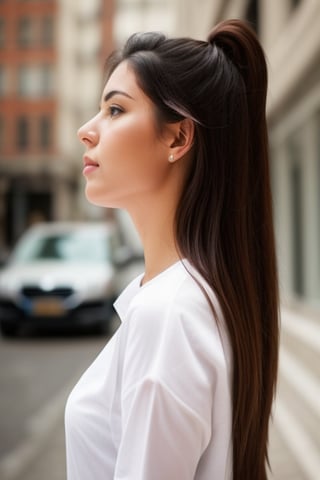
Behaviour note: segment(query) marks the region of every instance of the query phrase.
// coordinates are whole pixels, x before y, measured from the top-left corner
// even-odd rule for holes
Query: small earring
[[[174,161],[174,155],[172,154],[170,154],[168,158],[168,161],[171,163],[175,162]]]

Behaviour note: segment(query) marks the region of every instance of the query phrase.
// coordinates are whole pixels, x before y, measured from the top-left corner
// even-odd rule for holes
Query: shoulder
[[[199,349],[212,351],[213,344],[221,344],[221,333],[225,337],[225,330],[223,318],[216,296],[203,279],[187,261],[175,265],[139,290],[130,302],[127,313],[128,329],[135,338],[149,339],[150,343],[158,343],[159,338],[166,338],[166,343],[181,343],[183,339],[189,343],[193,349]]]
[[[133,298],[128,307],[128,318],[137,315],[144,317],[144,314],[153,314],[153,318],[162,322],[170,315],[178,315],[182,313],[209,313],[209,304],[199,284],[195,279],[192,271],[182,263],[177,263],[143,286],[136,294]],[[210,312],[211,317],[213,312]]]

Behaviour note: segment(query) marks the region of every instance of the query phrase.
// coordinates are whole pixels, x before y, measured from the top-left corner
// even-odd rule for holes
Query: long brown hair
[[[195,123],[194,156],[176,213],[176,234],[177,244],[182,256],[188,259],[209,283],[219,299],[228,329],[233,352],[233,473],[235,480],[267,480],[266,468],[269,420],[275,388],[278,358],[278,291],[269,172],[268,146],[265,113],[267,85],[267,69],[263,51],[253,31],[241,20],[229,20],[219,24],[211,31],[207,42],[185,38],[169,39],[159,33],[136,34],[129,38],[123,49],[113,54],[107,62],[109,75],[121,61],[127,60],[135,73],[139,84],[155,105],[159,125],[191,117]]]

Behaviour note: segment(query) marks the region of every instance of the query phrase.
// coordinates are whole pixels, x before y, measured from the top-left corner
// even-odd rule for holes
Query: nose
[[[87,146],[91,146],[95,145],[98,141],[98,134],[96,130],[92,124],[90,120],[79,128],[77,133],[79,140]]]

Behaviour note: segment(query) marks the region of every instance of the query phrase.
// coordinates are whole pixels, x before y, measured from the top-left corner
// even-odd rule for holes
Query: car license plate
[[[65,314],[65,309],[62,303],[59,299],[49,298],[44,298],[37,300],[35,300],[33,304],[32,313],[37,316],[49,316],[47,317],[56,316],[61,316]]]

